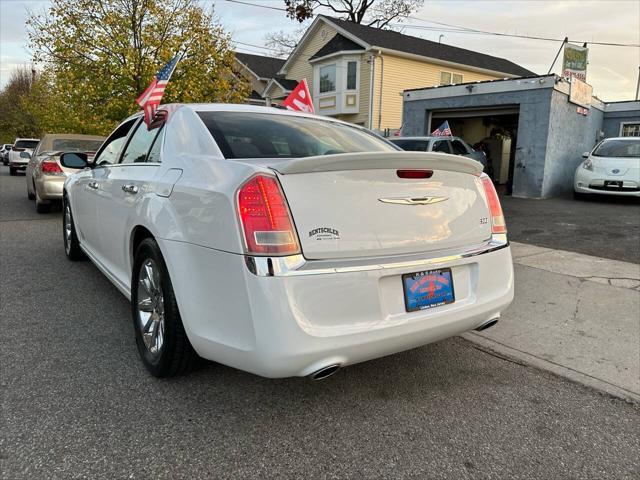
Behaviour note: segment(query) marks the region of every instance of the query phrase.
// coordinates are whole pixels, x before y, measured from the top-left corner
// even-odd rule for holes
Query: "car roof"
[[[400,137],[389,137],[388,139],[392,141],[395,140],[424,140],[445,139],[452,139],[461,140],[461,138],[457,136],[402,136]]]
[[[45,151],[53,149],[53,141],[62,139],[79,140],[90,140],[103,141],[107,138],[103,136],[94,135],[76,134],[45,134],[41,141],[41,147],[40,151]]]
[[[173,104],[161,105],[158,109],[170,109],[187,108],[195,112],[226,111],[231,112],[264,113],[278,115],[304,117],[311,118],[343,124],[359,128],[363,127],[331,117],[284,109],[271,106],[265,106],[241,104],[209,103],[193,103],[189,104]],[[137,115],[133,115],[131,118]]]

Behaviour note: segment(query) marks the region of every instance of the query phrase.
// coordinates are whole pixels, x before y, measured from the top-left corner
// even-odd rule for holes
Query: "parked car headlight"
[[[584,167],[582,168],[589,170],[589,171],[593,171],[594,168],[592,160],[589,158],[585,160],[582,166]]]

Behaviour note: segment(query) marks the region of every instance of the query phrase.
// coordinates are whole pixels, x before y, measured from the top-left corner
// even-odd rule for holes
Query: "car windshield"
[[[290,115],[247,112],[217,112],[199,112],[198,114],[214,138],[225,158],[287,158],[346,153],[384,151],[396,151],[387,142],[364,130],[340,123]]]
[[[33,149],[38,145],[39,141],[37,140],[20,140],[15,143],[15,147],[18,148],[29,149]]]
[[[104,141],[100,140],[73,139],[54,139],[52,143],[52,151],[70,151],[93,152],[97,151]]]
[[[603,157],[613,157],[636,158],[640,158],[640,140],[627,140],[622,139],[618,140],[610,140],[604,141],[597,147],[593,153],[594,156]]]

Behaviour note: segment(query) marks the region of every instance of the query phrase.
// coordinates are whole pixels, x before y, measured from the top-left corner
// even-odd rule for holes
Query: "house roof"
[[[330,54],[341,51],[353,51],[360,50],[364,51],[364,48],[360,45],[338,33],[334,37],[321,48],[314,55],[310,57],[310,60],[323,57]]]
[[[235,55],[238,61],[245,65],[260,78],[270,78],[274,77],[284,64],[286,60],[277,58],[263,56],[244,53],[239,52],[235,52]]]
[[[390,30],[384,30],[326,16],[318,15],[327,21],[337,26],[368,45],[406,53],[474,67],[518,76],[532,76],[534,73],[508,60],[501,58],[416,37],[403,34]]]
[[[274,76],[274,81],[281,85],[286,91],[290,91],[294,89],[295,89],[299,82],[296,80],[287,79],[282,76]]]

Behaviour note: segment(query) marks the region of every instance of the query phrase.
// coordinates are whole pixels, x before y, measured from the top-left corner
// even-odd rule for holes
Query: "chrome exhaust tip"
[[[333,364],[324,367],[308,375],[308,379],[309,378],[315,381],[324,379],[334,374],[342,367],[338,364]]]
[[[475,329],[475,331],[482,331],[492,327],[498,323],[499,319],[500,318],[494,318],[484,323]]]

